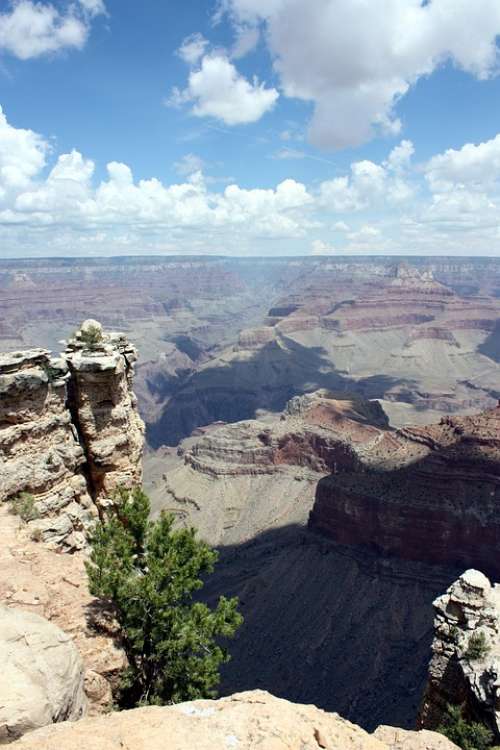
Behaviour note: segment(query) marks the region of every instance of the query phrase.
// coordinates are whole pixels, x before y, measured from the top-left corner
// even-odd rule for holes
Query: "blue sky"
[[[415,254],[499,255],[500,86],[497,43],[500,32],[499,0],[433,0],[422,5],[419,0],[265,0],[183,1],[80,0],[64,1],[0,0],[0,256],[157,253],[298,254],[402,253]]]

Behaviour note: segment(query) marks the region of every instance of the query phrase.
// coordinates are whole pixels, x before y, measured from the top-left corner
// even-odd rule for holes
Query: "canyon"
[[[500,442],[498,327],[500,303],[499,267],[495,261],[427,261],[282,259],[250,263],[215,258],[178,261],[33,261],[4,263],[0,277],[1,331],[0,404],[1,523],[8,532],[3,554],[2,596],[9,606],[42,614],[74,637],[83,659],[86,695],[92,715],[109,708],[114,683],[123,665],[112,627],[86,592],[84,561],[85,531],[115,486],[145,483],[155,515],[164,509],[174,514],[178,525],[194,525],[202,537],[219,549],[219,563],[202,596],[211,603],[221,594],[239,596],[245,623],[231,647],[232,659],[222,670],[221,695],[264,689],[295,703],[312,703],[325,710],[337,711],[369,732],[386,723],[411,730],[420,715],[422,726],[435,728],[445,705],[439,690],[446,667],[428,667],[432,649],[441,650],[433,622],[433,603],[472,566],[498,581]],[[23,492],[32,496],[38,517],[25,523],[7,513],[7,507]],[[75,309],[113,324],[124,322],[125,334],[107,333],[91,320],[79,329]],[[97,326],[103,337],[94,350],[84,342],[89,326]],[[60,358],[49,355],[61,335],[66,336]],[[440,711],[422,712],[423,693]],[[61,326],[48,326],[52,314],[60,315]],[[23,307],[13,304],[20,288]]]
[[[85,317],[97,318],[107,327],[123,330],[140,354],[135,387],[146,426],[149,449],[176,444],[198,427],[218,421],[240,421],[269,411],[280,412],[291,397],[323,387],[380,399],[394,425],[434,421],[445,413],[466,413],[493,405],[499,396],[500,324],[500,263],[494,258],[343,257],[276,258],[174,257],[0,260],[0,351],[43,347],[57,351],[59,338],[68,336]]]

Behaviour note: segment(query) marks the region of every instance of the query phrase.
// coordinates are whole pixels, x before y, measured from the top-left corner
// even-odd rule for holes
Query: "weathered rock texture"
[[[382,733],[383,740],[372,736],[335,714],[325,713],[314,706],[298,705],[276,698],[262,690],[238,694],[216,701],[197,701],[169,707],[150,707],[117,713],[91,720],[85,719],[74,724],[53,725],[26,736],[14,746],[20,750],[118,750],[125,748],[136,750],[206,750],[222,749],[253,750],[257,747],[267,750],[336,750],[343,747],[355,750],[455,750],[455,746],[444,738],[429,732],[422,734],[414,732],[400,733],[396,730]]]
[[[74,550],[84,546],[84,532],[96,511],[96,504],[118,484],[139,484],[142,476],[143,425],[137,411],[132,385],[135,351],[121,334],[104,334],[102,340],[90,349],[80,333],[70,340],[66,353],[59,359],[51,358],[49,352],[43,349],[0,355],[0,501],[17,501],[23,492],[33,496],[36,519],[29,521],[33,533],[40,539],[56,546]]]
[[[0,672],[0,744],[11,742],[27,732],[54,722],[73,721],[85,715],[87,706],[83,686],[83,667],[81,658],[70,636],[38,615],[13,609],[0,605],[0,658],[2,666]]]
[[[355,471],[360,463],[358,452],[380,438],[387,426],[387,418],[379,404],[345,394],[333,394],[323,390],[305,396],[292,398],[282,415],[262,421],[250,420],[230,425],[214,425],[198,438],[186,441],[180,449],[184,463],[164,472],[149,488],[155,508],[162,507],[193,524],[211,544],[230,544],[248,540],[265,530],[293,523],[305,523],[313,502],[316,485],[321,478],[333,471],[348,470]],[[158,470],[149,462],[150,476]]]
[[[319,482],[310,521],[310,526],[342,544],[371,547],[386,557],[395,556],[426,562],[466,567],[477,566],[493,577],[500,577],[500,407],[469,417],[445,417],[439,424],[387,432],[360,453],[360,464],[355,471],[341,469]]]
[[[466,717],[489,725],[498,739],[500,735],[500,584],[492,584],[480,571],[469,569],[447,589],[447,593],[434,601],[435,617],[434,627],[435,633],[432,648],[433,655],[429,668],[429,678],[420,713],[419,724],[424,727],[434,729],[441,723],[448,704],[462,705]],[[479,636],[484,638],[485,647],[479,656],[470,652],[471,640]]]
[[[93,321],[87,321],[77,335],[69,340],[65,355],[71,375],[69,386],[69,407],[82,440],[87,460],[87,468],[93,498],[98,501],[105,497],[119,485],[132,486],[142,483],[142,455],[144,444],[144,426],[137,409],[137,400],[132,389],[134,366],[137,357],[135,349],[122,334],[116,333],[103,334],[99,324]],[[103,338],[91,347],[85,344],[85,329],[93,326]]]
[[[84,671],[84,687],[91,715],[109,709],[112,703],[112,692],[126,663],[123,651],[115,644],[116,628],[103,617],[97,603],[89,593],[84,565],[84,553],[69,554],[57,554],[47,545],[37,543],[30,538],[30,529],[20,519],[9,512],[6,504],[0,504],[0,528],[2,543],[0,550],[0,601],[16,610],[37,614],[49,621],[71,637],[83,659]]]
[[[31,522],[32,528],[39,529],[42,540],[73,549],[82,547],[84,543],[84,529],[92,517],[93,506],[83,471],[85,456],[67,406],[67,384],[69,376],[65,361],[51,359],[48,351],[38,350],[0,355],[0,500],[11,500],[23,493],[29,493],[36,501],[35,509],[40,518]]]

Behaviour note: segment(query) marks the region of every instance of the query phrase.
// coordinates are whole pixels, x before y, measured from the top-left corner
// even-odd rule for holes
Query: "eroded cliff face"
[[[94,508],[83,471],[85,456],[66,404],[69,374],[65,361],[52,359],[48,351],[40,349],[0,356],[0,500],[13,500],[28,492],[36,501],[33,515],[42,516],[29,522],[31,526],[38,529],[42,540],[73,549],[81,548],[84,543],[84,530],[93,517]]]
[[[460,705],[466,718],[484,723],[494,731],[496,738],[500,738],[500,584],[492,584],[480,571],[469,569],[445,591],[447,592],[435,600],[434,636],[428,681],[419,716],[419,726],[434,729],[443,721],[448,705]]]
[[[361,471],[339,472],[321,480],[318,485],[309,525],[338,543],[369,547],[386,557],[394,556],[434,564],[444,564],[464,568],[476,566],[495,578],[500,577],[500,407],[469,417],[443,418],[440,423],[423,428],[408,428],[385,434],[363,454]]]
[[[37,539],[72,551],[85,545],[85,530],[91,522],[103,497],[119,484],[130,486],[140,483],[142,478],[143,425],[138,413],[132,388],[133,366],[136,352],[122,335],[104,333],[97,323],[98,341],[90,345],[85,341],[85,325],[68,344],[68,349],[61,358],[52,358],[47,350],[39,349],[0,356],[0,501],[20,502],[25,495],[29,496],[28,524]]]
[[[144,444],[144,426],[137,409],[137,400],[132,388],[136,351],[124,335],[117,333],[104,334],[97,323],[87,321],[69,342],[64,356],[69,368],[68,406],[84,448],[90,488],[94,500],[98,503],[112,492],[117,485],[134,486],[142,483],[142,456]],[[85,330],[96,326],[102,338],[89,347],[86,343]]]

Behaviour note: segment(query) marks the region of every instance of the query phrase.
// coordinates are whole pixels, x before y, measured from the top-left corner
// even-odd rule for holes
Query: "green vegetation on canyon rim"
[[[442,725],[437,728],[437,731],[443,734],[454,743],[464,750],[486,750],[492,746],[493,734],[487,727],[480,723],[476,722],[467,722],[463,716],[461,706],[457,705],[448,705],[446,715]]]
[[[193,594],[204,585],[201,577],[212,572],[218,555],[206,544],[196,538],[194,529],[173,530],[173,516],[162,513],[158,521],[150,521],[150,500],[139,487],[131,491],[120,487],[89,537],[91,547],[90,562],[86,564],[91,594],[111,602],[121,629],[122,644],[130,664],[123,677],[119,702],[124,707],[148,704],[165,704],[215,696],[219,677],[219,666],[230,659],[228,652],[217,641],[218,637],[228,638],[233,636],[243,620],[237,609],[238,599],[221,597],[216,608],[212,609],[202,603],[193,601]]]

